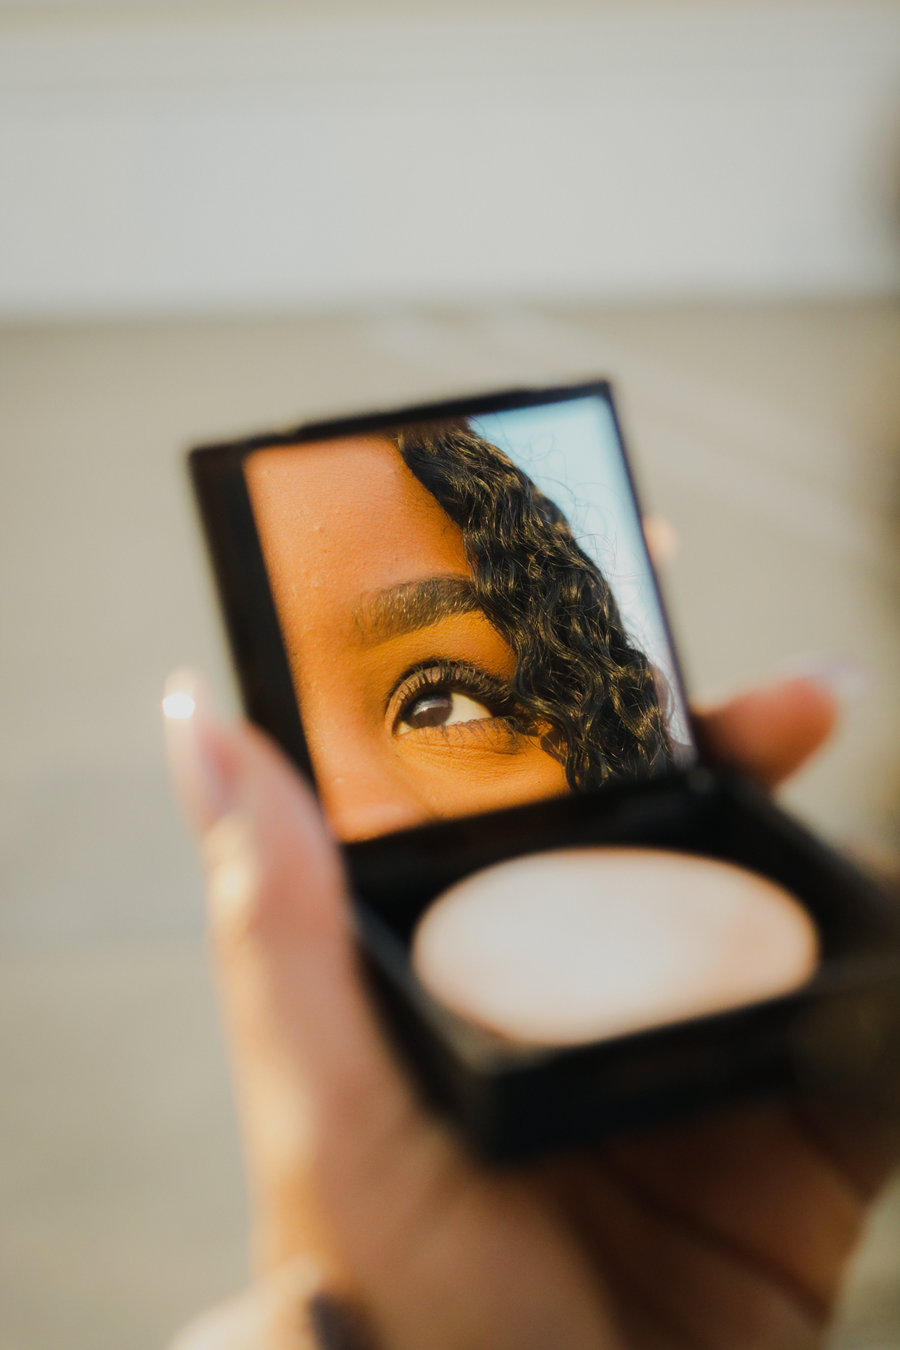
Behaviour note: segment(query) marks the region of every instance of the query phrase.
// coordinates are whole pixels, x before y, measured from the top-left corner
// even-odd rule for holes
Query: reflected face
[[[565,769],[541,733],[517,714],[508,689],[517,664],[514,652],[479,609],[461,532],[388,444],[373,437],[255,451],[245,463],[248,486],[299,699],[307,742],[325,808],[339,836],[355,840],[444,817],[479,812],[566,792]]]

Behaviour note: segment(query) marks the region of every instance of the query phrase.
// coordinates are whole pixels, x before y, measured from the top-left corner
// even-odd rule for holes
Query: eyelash
[[[388,709],[393,708],[392,727],[396,729],[416,699],[427,689],[462,693],[486,705],[496,719],[503,718],[516,725],[516,708],[507,682],[474,665],[438,659],[419,665],[404,675],[389,697]]]

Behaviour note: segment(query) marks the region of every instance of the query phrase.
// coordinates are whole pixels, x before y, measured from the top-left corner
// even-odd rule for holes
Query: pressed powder
[[[818,962],[818,935],[809,914],[789,892],[758,874],[709,858],[660,850],[610,847],[563,850],[518,858],[476,873],[441,895],[424,914],[414,934],[412,956],[415,972],[434,998],[462,1017],[494,1033],[521,1042],[550,1046],[574,1045],[720,1011],[788,993],[812,977]]]

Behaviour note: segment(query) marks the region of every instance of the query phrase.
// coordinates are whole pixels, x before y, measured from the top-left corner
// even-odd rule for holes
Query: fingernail
[[[840,704],[855,703],[870,692],[874,681],[871,669],[865,662],[856,657],[811,653],[806,653],[782,662],[781,670],[791,676],[811,679],[825,687]]]
[[[232,808],[234,795],[227,764],[227,730],[216,722],[211,712],[204,681],[196,671],[183,668],[172,673],[166,680],[162,704],[167,758],[175,791],[194,827],[202,834]]]

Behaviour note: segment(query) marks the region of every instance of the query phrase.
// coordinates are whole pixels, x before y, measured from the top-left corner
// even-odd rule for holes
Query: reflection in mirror
[[[253,451],[244,462],[248,488],[287,650],[312,763],[326,810],[342,839],[359,839],[443,817],[475,813],[559,794],[591,790],[612,779],[657,773],[692,754],[669,646],[610,409],[599,396],[527,408]]]

